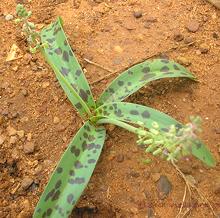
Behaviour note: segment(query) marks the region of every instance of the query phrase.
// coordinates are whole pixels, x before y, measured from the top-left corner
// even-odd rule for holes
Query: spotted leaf
[[[111,103],[103,105],[98,108],[97,107],[96,113],[98,117],[107,117],[113,119],[115,119],[129,123],[136,124],[141,121],[142,122],[143,122],[145,127],[148,128],[152,128],[152,122],[157,122],[162,130],[167,131],[168,127],[174,124],[178,129],[182,127],[182,124],[177,121],[171,117],[159,111],[152,108],[140,105],[130,103],[118,102],[114,102],[116,103]],[[192,154],[199,159],[205,163],[210,166],[214,166],[215,165],[215,161],[212,155],[203,142],[199,141],[193,143],[192,146]]]
[[[175,62],[163,59],[157,59],[152,61],[146,61],[142,63],[136,65],[130,68],[118,76],[107,88],[101,95],[97,102],[99,106],[105,103],[116,102],[122,101],[145,85],[151,81],[156,80],[163,78],[180,77],[186,77],[192,79],[196,78],[185,68],[179,64],[175,63]]]
[[[82,128],[78,132],[70,143],[67,149],[63,155],[55,170],[52,175],[38,203],[33,216],[34,218],[45,217],[69,217],[73,208],[76,204],[79,198],[86,187],[95,167],[98,160],[104,143],[105,137],[105,129],[102,127],[95,127],[86,122]]]
[[[82,69],[79,64],[68,42],[62,27],[62,22],[60,17],[56,21],[45,28],[41,32],[41,38],[42,42],[47,44],[42,51],[47,60],[55,72],[57,77],[69,99],[75,107],[80,113],[81,115],[88,112],[84,108],[83,102],[90,108],[95,108],[95,103],[88,83],[86,79]],[[70,87],[73,88],[71,92],[69,91]],[[73,96],[73,92],[76,93]],[[66,81],[64,84],[64,80]]]

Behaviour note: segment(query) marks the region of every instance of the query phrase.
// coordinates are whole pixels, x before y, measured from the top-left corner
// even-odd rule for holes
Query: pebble
[[[155,182],[157,182],[160,178],[160,173],[153,173],[151,176],[152,180]]]
[[[12,66],[12,70],[16,72],[18,71],[18,66],[14,66],[13,68]]]
[[[29,177],[25,177],[22,181],[21,183],[21,187],[19,187],[23,190],[26,190],[30,187],[33,182],[33,179]]]
[[[135,11],[133,14],[134,17],[138,19],[139,18],[141,18],[143,14],[142,15],[142,11]]]
[[[4,121],[3,116],[0,115],[0,125],[3,124]]]
[[[140,173],[136,172],[138,171],[132,170],[128,173],[129,178],[130,177],[136,178],[140,177]]]
[[[60,120],[59,118],[55,116],[53,120],[54,125],[55,124],[57,124],[61,121]]]
[[[19,159],[19,153],[17,149],[13,149],[11,155],[12,159],[16,161]]]
[[[184,40],[185,45],[186,44],[189,44],[193,42],[195,40],[191,37],[186,37]]]
[[[24,153],[26,154],[30,154],[34,152],[35,148],[35,144],[31,142],[28,142],[24,144],[23,149]]]
[[[0,136],[0,145],[2,145],[4,143],[5,139],[1,134]]]
[[[116,156],[116,161],[120,163],[124,161],[124,155],[122,154],[120,154]]]
[[[18,214],[19,215],[15,218],[31,218],[32,217],[30,213],[30,212],[23,210]]]
[[[186,175],[186,179],[193,185],[196,185],[197,183],[197,182],[193,176],[191,175]]]
[[[191,166],[189,166],[183,163],[184,164],[180,165],[180,170],[185,174],[191,174],[192,173],[192,169]]]
[[[209,45],[208,45],[204,43],[200,45],[200,49],[199,47],[201,53],[203,54],[207,54],[209,50]]]
[[[21,202],[21,207],[22,207],[24,211],[29,211],[31,206],[31,205],[28,199],[26,199]]]
[[[218,39],[219,37],[218,33],[214,32],[213,33],[212,35],[214,39]]]
[[[180,57],[177,57],[177,61],[178,63],[183,65],[186,66],[190,66],[191,64],[190,60],[187,58],[182,56],[178,56]]]
[[[123,49],[118,45],[116,46],[114,46],[114,51],[118,53],[122,53],[123,51]]]
[[[8,21],[12,20],[14,18],[13,15],[9,14],[8,13],[5,17],[5,20]]]
[[[26,89],[22,89],[21,92],[22,95],[26,97],[28,95],[28,91]]]
[[[200,23],[199,22],[195,20],[191,20],[186,26],[186,28],[187,28],[189,32],[193,32],[194,33],[198,31],[200,26]]]
[[[8,125],[7,130],[9,136],[13,136],[17,134],[17,132],[13,127],[9,126]]]
[[[31,141],[32,137],[32,133],[27,133],[27,141]]]
[[[214,192],[215,194],[220,196],[220,179],[214,183]]]
[[[42,85],[43,90],[44,89],[48,87],[50,84],[49,82],[43,82]]]
[[[146,168],[143,173],[145,179],[149,179],[150,177],[150,173]]]
[[[34,175],[37,175],[41,173],[43,169],[42,165],[39,164],[35,169],[34,171]]]
[[[23,130],[19,130],[18,129],[17,134],[19,137],[19,138],[23,138],[25,134],[25,131]]]
[[[154,216],[154,212],[152,208],[148,207],[147,208],[147,218],[153,218]]]
[[[145,21],[151,23],[153,23],[157,22],[157,18],[149,16],[150,17],[147,17]]]
[[[64,125],[58,124],[57,127],[57,131],[59,132],[63,132],[66,128]]]
[[[170,193],[172,189],[172,185],[170,181],[168,180],[167,176],[163,175],[161,175],[159,181],[157,183],[157,189],[159,197],[161,200],[165,199],[169,194]]]
[[[17,137],[15,136],[11,136],[9,140],[9,144],[11,144],[11,145],[16,143],[17,141]]]
[[[175,32],[174,35],[174,37],[173,37],[175,41],[179,42],[183,40],[184,38],[184,36],[179,32]]]
[[[216,134],[220,134],[220,127],[219,129],[218,128],[214,129],[214,130]]]
[[[19,115],[19,113],[17,112],[15,112],[11,114],[11,118],[17,118]]]

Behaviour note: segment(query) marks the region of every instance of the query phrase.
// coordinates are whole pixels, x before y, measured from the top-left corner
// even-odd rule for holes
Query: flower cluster
[[[144,130],[143,123],[139,123],[140,127],[137,132],[139,138],[137,143],[143,145],[148,145],[145,152],[150,152],[154,155],[160,155],[170,161],[174,161],[178,160],[181,156],[189,155],[191,152],[192,145],[196,143],[198,140],[196,133],[201,131],[200,125],[201,125],[201,117],[191,117],[191,122],[187,124],[182,126],[178,126],[172,125],[166,129],[161,129],[156,121],[152,123],[152,127],[148,131]]]

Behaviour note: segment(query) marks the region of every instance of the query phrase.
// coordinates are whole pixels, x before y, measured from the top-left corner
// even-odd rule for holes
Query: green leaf
[[[34,213],[33,218],[46,217],[51,217],[55,218],[62,217],[67,217],[70,215],[73,208],[76,204],[79,198],[86,187],[92,174],[98,160],[104,143],[105,137],[105,129],[102,127],[95,127],[86,122],[82,128],[78,132],[73,139],[66,150],[52,175],[49,182],[46,187],[39,201]]]
[[[58,18],[57,21],[51,24],[42,30],[40,34],[43,45],[46,42],[48,46],[44,46],[42,50],[43,54],[55,72],[57,77],[69,99],[81,115],[89,112],[85,110],[86,104],[90,108],[96,108],[95,104],[89,85],[81,68],[68,42],[62,27],[62,23],[61,18]],[[73,89],[70,93],[70,86]]]
[[[115,119],[129,123],[136,124],[138,124],[140,121],[143,122],[145,127],[149,129],[150,128],[152,128],[152,124],[153,122],[157,122],[162,130],[167,131],[167,127],[168,129],[171,125],[175,125],[179,130],[182,126],[182,124],[177,121],[173,118],[159,111],[152,108],[140,105],[130,103],[116,102],[114,103],[106,104],[97,108],[96,113],[96,119],[99,117],[106,117],[111,119]],[[192,154],[199,159],[205,163],[210,166],[214,166],[215,165],[215,161],[212,155],[203,142],[199,141],[196,141],[192,146]]]
[[[163,59],[157,59],[152,61],[146,61],[142,63],[136,65],[130,68],[118,76],[107,88],[101,95],[97,103],[99,106],[105,103],[118,102],[123,100],[132,94],[151,81],[156,80],[163,78],[180,77],[186,77],[192,79],[196,78],[185,68],[179,64],[175,63],[175,62]]]

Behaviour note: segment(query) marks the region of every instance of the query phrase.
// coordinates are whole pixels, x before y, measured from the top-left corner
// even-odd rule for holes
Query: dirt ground
[[[190,115],[200,115],[203,119],[203,131],[201,137],[213,153],[218,163],[216,167],[211,169],[191,157],[180,161],[179,165],[183,172],[193,177],[197,186],[204,194],[212,205],[219,218],[220,215],[220,92],[220,12],[204,0],[158,0],[152,1],[124,0],[32,0],[5,0],[0,2],[0,159],[0,218],[26,218],[30,217],[54,167],[71,139],[83,123],[65,96],[57,81],[53,72],[40,55],[32,55],[28,53],[26,45],[12,20],[7,21],[5,15],[10,14],[15,15],[15,7],[17,3],[23,3],[33,11],[32,21],[42,26],[49,23],[60,15],[64,21],[64,27],[72,47],[85,71],[87,77],[92,86],[93,91],[97,97],[106,86],[117,74],[130,66],[149,58],[163,56],[174,60],[187,66],[199,79],[198,83],[182,80],[172,80],[160,81],[142,89],[128,100],[153,107],[166,113],[183,122],[187,122]],[[135,136],[119,128],[115,128],[108,131],[108,137],[102,155],[87,189],[83,195],[73,213],[73,217],[118,218],[163,218],[175,217],[178,213],[184,194],[185,184],[171,164],[145,153],[143,149],[137,146]],[[209,207],[194,193],[191,202],[188,196],[183,209],[191,208],[185,217],[195,218],[208,217],[214,217]],[[172,185],[172,191],[163,199],[158,193],[158,180],[163,174]],[[9,62],[4,61],[13,43],[16,43],[22,51],[23,57],[15,61]],[[117,73],[96,83],[93,82],[110,72],[86,62],[85,57]],[[143,161],[150,157],[152,161],[148,164]]]

